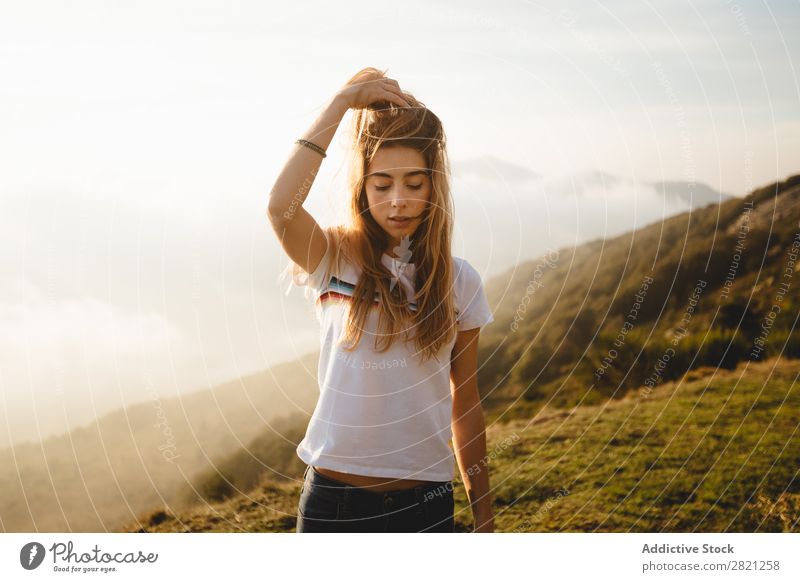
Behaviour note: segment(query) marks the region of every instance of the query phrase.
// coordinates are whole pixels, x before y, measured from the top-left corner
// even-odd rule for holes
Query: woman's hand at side
[[[494,533],[494,528],[493,515],[490,508],[483,512],[479,511],[474,513],[474,533]]]

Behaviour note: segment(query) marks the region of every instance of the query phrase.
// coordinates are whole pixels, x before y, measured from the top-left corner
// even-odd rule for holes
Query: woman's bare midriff
[[[378,492],[382,492],[392,490],[405,489],[428,483],[424,480],[386,478],[360,475],[339,472],[325,468],[313,466],[314,470],[323,475],[335,480],[340,481],[353,486],[365,488],[371,491]]]

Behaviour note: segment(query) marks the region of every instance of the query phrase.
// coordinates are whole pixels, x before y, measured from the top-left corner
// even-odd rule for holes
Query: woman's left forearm
[[[479,400],[469,399],[469,402],[454,401],[453,406],[452,429],[454,450],[475,521],[475,531],[493,531],[493,518],[491,501],[489,493],[489,470],[486,449],[486,439],[484,413]]]

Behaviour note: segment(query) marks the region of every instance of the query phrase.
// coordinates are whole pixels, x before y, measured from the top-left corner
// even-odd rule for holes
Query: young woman
[[[292,282],[313,295],[321,328],[321,351],[318,374],[320,397],[297,453],[307,465],[299,502],[297,531],[452,532],[454,527],[453,480],[454,456],[463,477],[477,532],[493,531],[484,422],[476,378],[479,329],[493,320],[478,272],[465,260],[451,256],[452,206],[444,130],[438,117],[382,72],[370,67],[359,72],[338,91],[294,149],[271,191],[268,212],[271,223],[289,259]],[[353,108],[350,184],[351,224],[322,229],[302,206],[344,113]]]

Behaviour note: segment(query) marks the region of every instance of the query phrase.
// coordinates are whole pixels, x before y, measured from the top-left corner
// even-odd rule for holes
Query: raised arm
[[[267,214],[281,245],[291,260],[308,272],[313,272],[325,254],[327,243],[318,223],[305,209],[303,205],[317,174],[323,158],[320,154],[305,146],[295,143],[294,148],[271,190]],[[326,105],[318,117],[302,137],[323,149],[327,149],[347,108],[342,96],[338,93]]]
[[[289,258],[307,272],[312,273],[325,255],[327,243],[319,225],[303,206],[323,159],[321,155],[309,147],[296,144],[271,190],[267,215],[278,238]],[[376,101],[388,101],[403,106],[408,106],[396,82],[383,76],[377,69],[367,68],[358,73],[327,103],[318,117],[302,137],[324,150],[328,148],[345,112],[352,107],[364,107]]]

